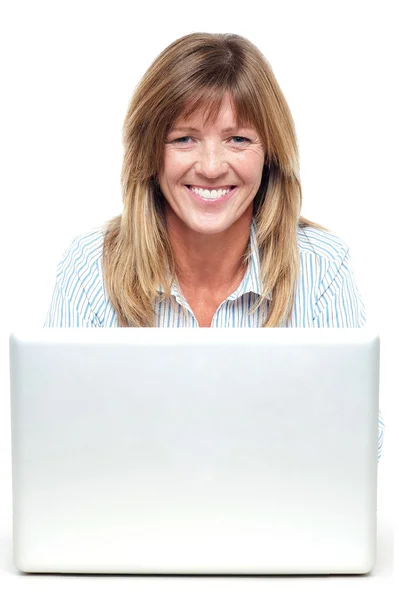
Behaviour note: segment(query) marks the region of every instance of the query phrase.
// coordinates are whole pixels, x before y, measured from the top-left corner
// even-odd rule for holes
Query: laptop
[[[380,338],[367,327],[358,329],[232,328],[46,328],[13,332],[10,337],[14,564],[22,572],[141,574],[360,574],[372,571],[376,557],[377,464]]]

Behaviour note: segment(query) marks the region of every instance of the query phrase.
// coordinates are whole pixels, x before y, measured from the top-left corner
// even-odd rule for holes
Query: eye
[[[240,145],[242,145],[251,141],[247,138],[240,136],[234,136],[230,139],[240,140],[242,141],[237,143]]]
[[[189,136],[183,136],[185,137],[178,138],[167,143],[175,144],[180,143],[184,145],[184,140],[186,140],[193,139]]]

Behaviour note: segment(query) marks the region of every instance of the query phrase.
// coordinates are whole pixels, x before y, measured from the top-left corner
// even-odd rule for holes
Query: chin
[[[225,231],[230,228],[232,224],[229,220],[221,218],[217,219],[213,214],[207,221],[206,217],[194,222],[186,222],[186,226],[193,231],[204,234],[217,234],[221,233]]]

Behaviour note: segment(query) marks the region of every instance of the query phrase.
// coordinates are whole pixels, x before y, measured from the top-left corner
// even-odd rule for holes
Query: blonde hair
[[[249,124],[257,130],[266,152],[261,184],[254,200],[253,207],[260,261],[260,276],[263,286],[261,295],[251,310],[253,312],[272,294],[264,327],[282,327],[292,314],[296,284],[299,274],[299,251],[297,241],[297,227],[313,226],[325,230],[322,226],[301,217],[302,193],[299,176],[299,159],[294,125],[290,110],[269,64],[256,46],[244,37],[234,34],[191,33],[173,42],[154,61],[142,78],[135,90],[128,109],[123,128],[124,156],[121,177],[123,212],[106,223],[103,252],[103,275],[110,301],[117,313],[120,327],[154,327],[156,322],[154,300],[170,297],[172,284],[176,276],[176,266],[169,241],[164,216],[164,198],[160,189],[158,177],[162,169],[165,140],[168,132],[179,117],[186,119],[199,110],[204,110],[205,124],[216,119],[225,93],[230,92],[235,104],[238,126]],[[243,260],[249,263],[251,252],[249,243]],[[164,290],[160,298],[157,288],[160,283]]]

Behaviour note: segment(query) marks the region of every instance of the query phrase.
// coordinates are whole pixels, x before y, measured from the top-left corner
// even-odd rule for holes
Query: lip
[[[239,187],[235,187],[226,194],[218,198],[204,198],[200,196],[193,191],[186,185],[185,187],[190,195],[198,202],[204,206],[217,205],[223,204],[223,203],[231,198]]]

